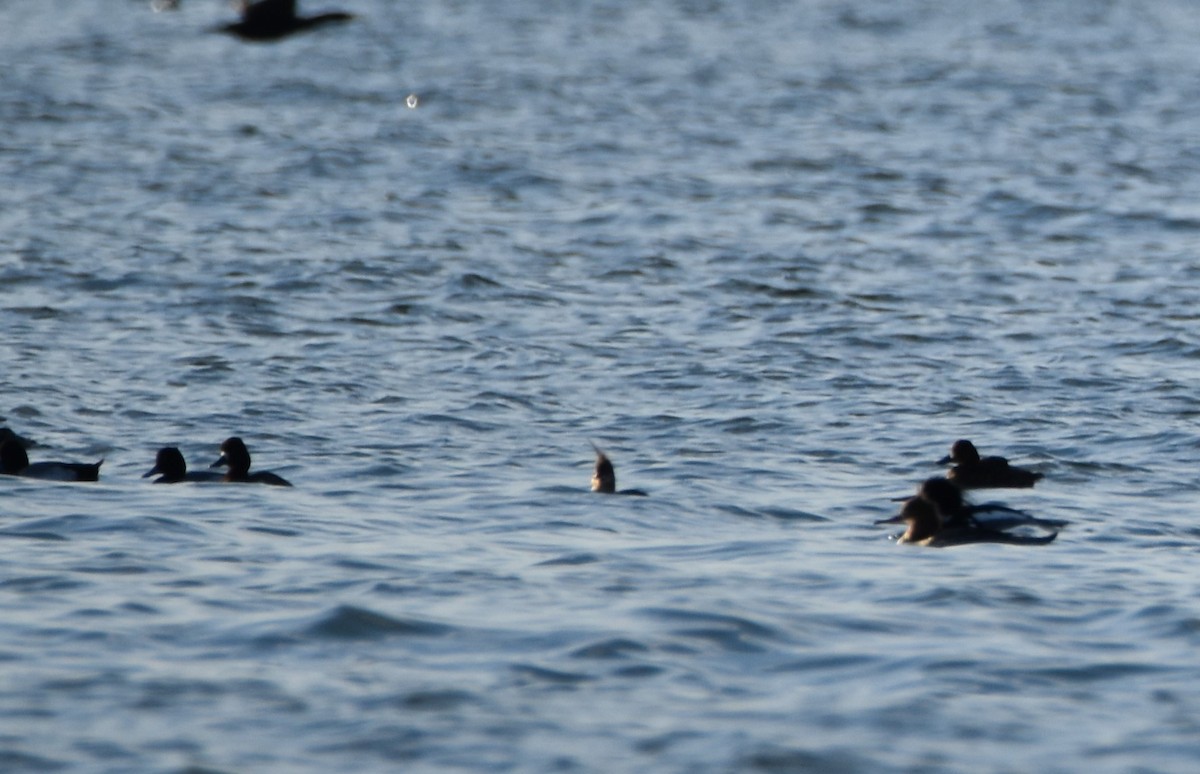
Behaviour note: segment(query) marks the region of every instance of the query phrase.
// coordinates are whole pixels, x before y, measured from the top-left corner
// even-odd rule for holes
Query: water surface
[[[39,442],[32,458],[107,459],[96,486],[0,480],[1,768],[7,771],[665,771],[716,772],[1191,771],[1200,749],[1196,551],[1198,308],[1200,25],[1189,3],[663,2],[351,2],[356,21],[270,45],[249,45],[207,31],[231,16],[220,3],[188,2],[171,14],[131,0],[98,4],[51,2],[0,7],[0,298],[2,422]],[[1047,548],[908,549],[876,526],[960,436],[1046,473],[1037,490],[995,496],[1071,525]],[[233,433],[296,488],[154,486],[141,479],[160,445],[178,445],[196,469]],[[591,440],[612,455],[621,485],[650,490],[648,499],[590,496]]]

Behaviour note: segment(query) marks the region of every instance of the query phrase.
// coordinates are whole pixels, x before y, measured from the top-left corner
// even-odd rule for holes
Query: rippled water
[[[180,12],[155,14],[140,0],[0,4],[0,297],[2,422],[39,442],[32,458],[106,459],[99,485],[0,481],[0,767],[5,771],[668,771],[713,772],[1193,771],[1200,748],[1198,553],[1200,315],[1200,19],[1189,2],[623,2],[343,2],[358,20],[271,45],[250,45],[206,32],[231,16],[222,3],[185,0]],[[1036,491],[999,493],[1011,504],[1073,523],[1047,548],[982,545],[941,551],[897,546],[876,526],[959,436],[1047,473]],[[296,488],[153,486],[140,478],[160,445],[177,444],[197,469],[234,433]],[[589,495],[592,440],[612,455],[622,485],[650,490],[649,499]]]

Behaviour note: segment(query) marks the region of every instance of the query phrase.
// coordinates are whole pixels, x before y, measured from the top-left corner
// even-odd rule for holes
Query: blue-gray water
[[[223,2],[186,0],[179,12],[154,14],[142,0],[0,2],[0,419],[39,442],[32,458],[106,459],[99,485],[0,480],[0,768],[6,772],[662,771],[681,772],[1192,772],[1200,755],[1200,426],[1200,18],[1191,2],[850,2],[339,0],[358,20],[271,45],[251,45],[205,31],[233,16]],[[1050,547],[908,548],[877,526],[960,436],[1046,472],[1037,490],[994,495],[1070,525]],[[140,478],[160,445],[178,444],[196,469],[233,433],[296,487],[154,486]],[[589,495],[592,440],[612,455],[622,485],[650,490],[649,499]]]

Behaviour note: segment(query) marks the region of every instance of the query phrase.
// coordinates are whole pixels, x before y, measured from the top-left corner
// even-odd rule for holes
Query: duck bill
[[[157,465],[145,473],[140,477],[144,478],[148,478],[154,475],[162,473],[160,469]]]
[[[949,464],[953,461],[951,456],[945,456],[938,460],[936,464],[940,466]]]
[[[223,467],[229,465],[228,460],[224,454],[222,454],[221,457],[210,465],[210,469],[215,468]]]
[[[892,517],[885,519],[878,520],[872,523],[876,525],[887,524],[898,524],[903,522],[901,515],[897,515]]]

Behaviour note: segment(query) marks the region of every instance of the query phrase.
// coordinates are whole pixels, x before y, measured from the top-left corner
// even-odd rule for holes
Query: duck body
[[[220,448],[221,456],[209,467],[229,467],[228,471],[220,480],[226,483],[255,483],[289,487],[293,485],[281,476],[269,471],[257,471],[250,474],[251,459],[249,451],[240,437],[230,437],[223,442]]]
[[[970,504],[963,499],[961,490],[947,479],[936,476],[922,483],[916,495],[905,500],[898,515],[879,521],[875,524],[906,524],[906,531],[898,538],[898,542],[937,547],[946,547],[976,543],[999,543],[1015,545],[1042,545],[1053,541],[1057,536],[1057,530],[1067,525],[1067,521],[1042,519],[1000,503]],[[1047,531],[1048,535],[1031,535],[1009,530],[1030,528]]]
[[[159,484],[164,484],[188,482],[220,482],[224,477],[222,473],[214,471],[188,471],[184,457],[177,447],[163,447],[157,453],[154,467],[141,476],[145,478],[156,475],[160,476],[152,483]]]
[[[1007,459],[997,456],[981,457],[971,441],[961,438],[952,445],[950,454],[938,461],[938,465],[956,463],[947,473],[946,477],[962,489],[991,488],[1032,488],[1045,474],[1010,465]]]
[[[917,496],[931,503],[935,508],[944,525],[951,527],[967,525],[986,526],[998,529],[1004,529],[1025,525],[1047,528],[1060,528],[1068,525],[1067,521],[1062,520],[1042,519],[999,502],[973,504],[965,500],[961,489],[949,479],[941,477],[932,477],[921,484]]]
[[[592,444],[597,456],[591,483],[591,491],[606,494],[614,494],[634,496],[649,496],[645,491],[636,489],[616,490],[616,482],[615,469],[610,459],[598,448]]]
[[[1039,536],[1019,534],[979,527],[963,527],[941,530],[935,535],[917,544],[921,545],[942,548],[981,543],[993,543],[1013,545],[1044,545],[1054,541],[1059,533],[1055,532]]]
[[[987,503],[976,506],[971,506],[972,510],[971,518],[974,524],[980,528],[1003,531],[1023,527],[1032,527],[1048,530],[1057,530],[1067,526],[1069,522],[1065,520],[1040,518],[1019,510],[1013,509],[998,503]]]
[[[295,0],[261,0],[252,3],[244,2],[242,6],[242,17],[241,21],[220,26],[217,30],[251,41],[271,41],[280,39],[289,35],[327,24],[348,21],[354,18],[353,14],[342,12],[328,12],[306,17],[297,15]]]
[[[11,439],[0,442],[0,474],[45,480],[60,481],[94,482],[99,480],[99,471],[104,459],[94,463],[83,463],[48,461],[30,463],[24,447],[20,442]]]

